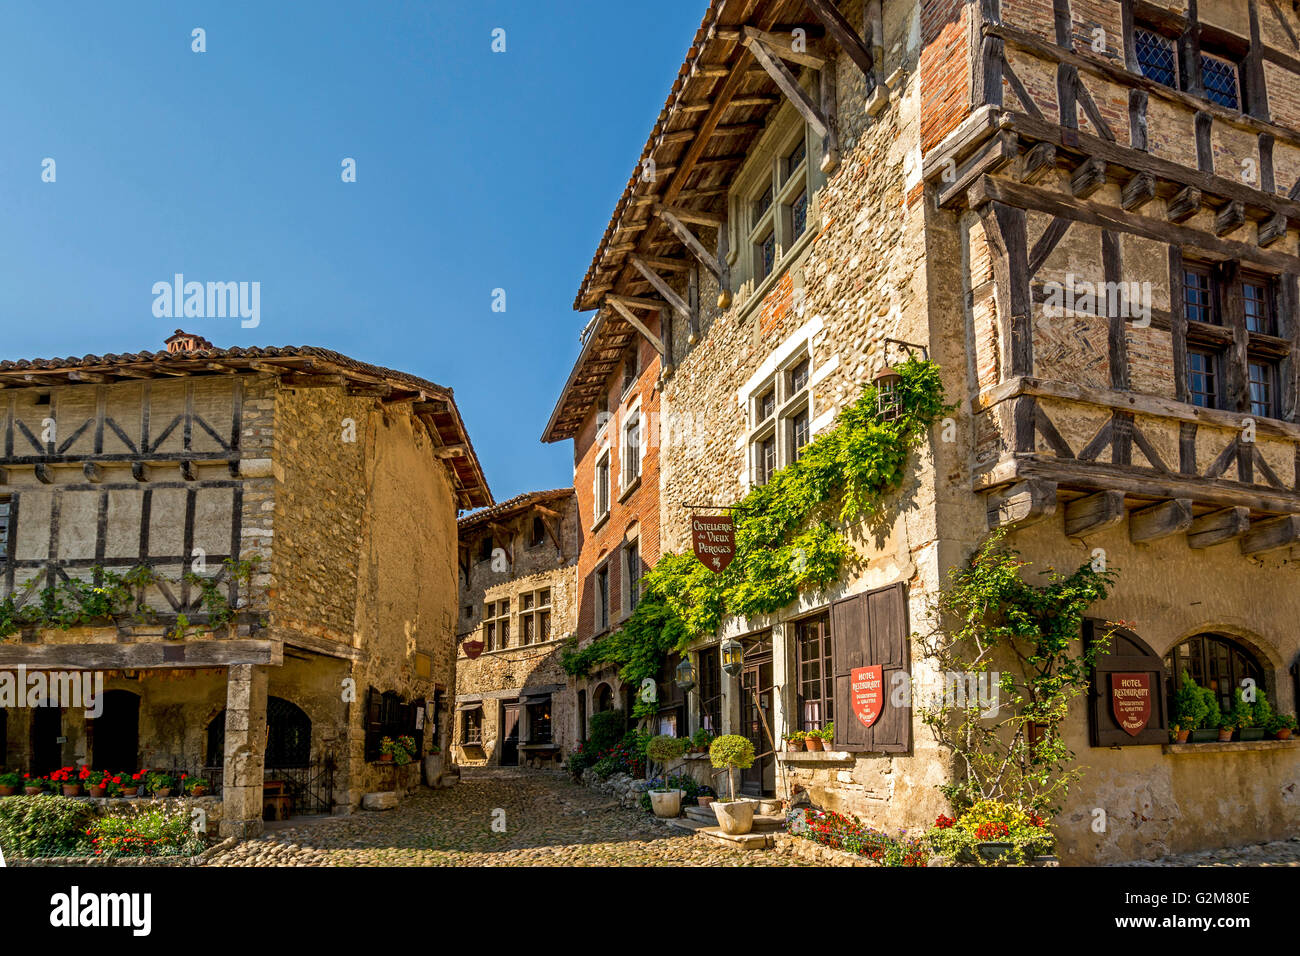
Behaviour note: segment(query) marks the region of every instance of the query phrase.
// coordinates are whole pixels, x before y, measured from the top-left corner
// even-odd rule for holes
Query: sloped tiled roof
[[[505,501],[461,517],[458,521],[458,531],[463,535],[467,530],[471,530],[489,521],[506,517],[524,511],[533,506],[572,497],[575,495],[573,488],[561,488],[552,490],[525,492]]]

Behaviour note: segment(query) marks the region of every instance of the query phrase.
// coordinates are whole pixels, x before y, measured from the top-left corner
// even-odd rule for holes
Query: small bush
[[[749,739],[735,734],[728,734],[716,738],[710,746],[710,760],[713,768],[746,769],[751,767],[755,759],[755,752],[753,744]]]
[[[94,820],[94,807],[86,802],[70,798],[43,795],[39,796],[15,796],[0,801],[0,846],[7,853],[25,857],[74,855],[85,850],[88,842],[86,832]]]
[[[615,710],[592,714],[589,720],[589,735],[585,749],[597,754],[610,749],[619,743],[627,731],[625,714],[621,711]]]
[[[101,818],[90,830],[89,840],[90,848],[95,855],[107,857],[130,856],[192,856],[202,851],[206,843],[191,829],[188,809],[184,807],[152,807],[146,809],[130,810]]]
[[[661,735],[653,738],[647,743],[646,756],[661,766],[681,758],[685,752],[688,741],[671,736]]]

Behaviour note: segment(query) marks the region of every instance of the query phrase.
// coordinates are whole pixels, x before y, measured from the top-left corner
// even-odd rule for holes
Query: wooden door
[[[503,715],[499,735],[500,757],[500,766],[514,766],[519,764],[519,730],[520,704],[516,701],[503,705]]]
[[[61,708],[42,706],[33,708],[31,718],[31,774],[43,776],[62,767],[62,746],[57,740],[62,734]]]
[[[770,651],[751,657],[747,656],[742,673],[742,733],[753,743],[756,759],[752,767],[741,772],[740,792],[748,796],[772,796],[775,792],[775,747],[771,738],[775,724],[775,696],[773,662]]]

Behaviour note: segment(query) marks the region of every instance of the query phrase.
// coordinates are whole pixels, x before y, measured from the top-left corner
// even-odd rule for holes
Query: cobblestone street
[[[612,798],[570,783],[566,778],[541,772],[468,770],[458,787],[434,791],[423,789],[405,799],[396,810],[380,812],[359,811],[351,816],[315,820],[250,840],[215,858],[210,865],[222,866],[796,866],[790,857],[772,852],[735,850],[667,827],[642,812],[620,809]],[[506,833],[493,832],[491,826],[495,809],[504,809]]]

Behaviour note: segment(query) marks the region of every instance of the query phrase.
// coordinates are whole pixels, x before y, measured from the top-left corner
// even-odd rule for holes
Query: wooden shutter
[[[882,589],[853,596],[831,606],[831,634],[834,681],[834,749],[855,752],[905,753],[911,749],[911,707],[895,707],[890,699],[896,686],[896,674],[910,670],[910,640],[906,591],[902,582]],[[854,668],[882,665],[884,701],[881,715],[869,729],[853,713],[851,697],[851,674]]]
[[[379,742],[382,735],[381,695],[373,686],[368,688],[366,700],[365,721],[365,760],[377,760],[379,756]]]
[[[1115,627],[1108,649],[1097,656],[1089,694],[1089,713],[1090,743],[1096,747],[1134,746],[1162,744],[1170,742],[1166,670],[1162,659],[1133,632]],[[1144,673],[1149,675],[1151,691],[1151,711],[1146,727],[1134,736],[1123,730],[1115,718],[1112,703],[1112,678],[1115,673]],[[1086,619],[1083,626],[1083,640],[1090,645],[1111,629],[1102,620]]]

